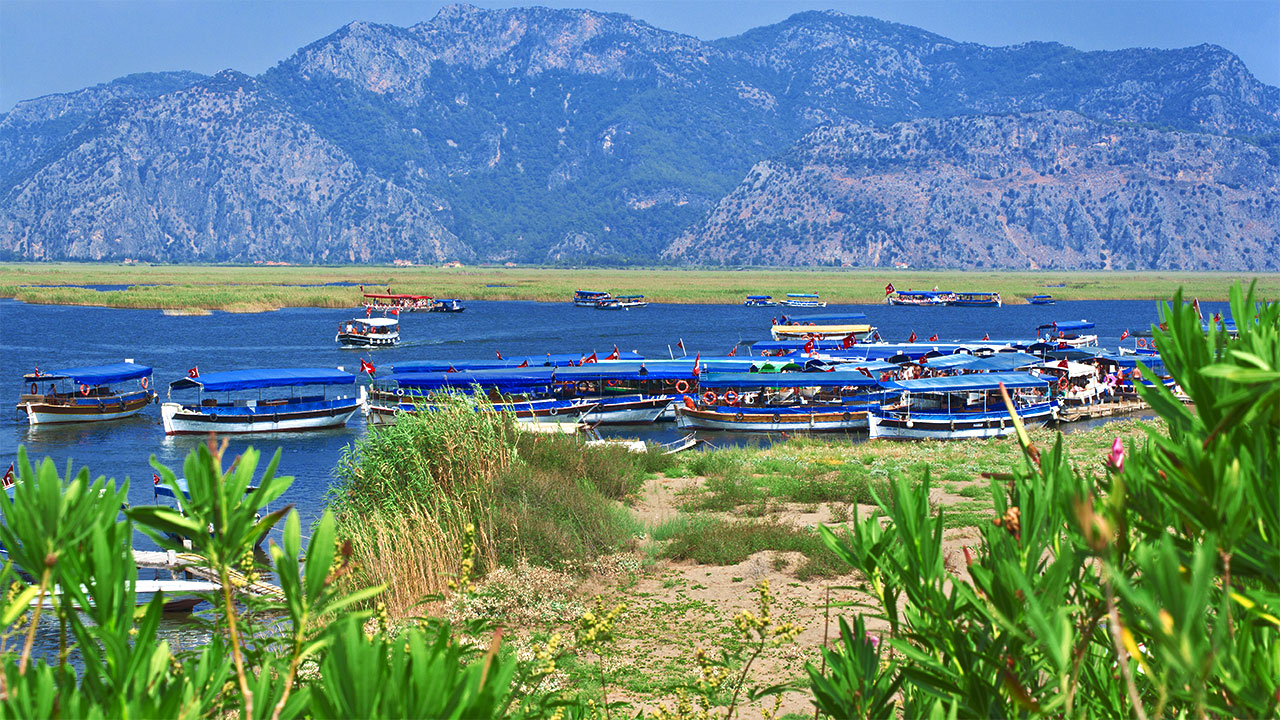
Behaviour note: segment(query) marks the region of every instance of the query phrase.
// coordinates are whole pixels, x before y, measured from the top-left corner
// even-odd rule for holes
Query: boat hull
[[[248,408],[206,407],[190,407],[175,403],[164,403],[161,407],[161,417],[166,435],[215,433],[222,434],[240,434],[307,431],[344,426],[361,407],[361,401],[355,398],[344,398],[315,404],[324,406],[293,410],[278,411],[281,406],[267,406]]]
[[[398,333],[383,335],[374,335],[351,333],[337,333],[335,340],[344,347],[371,347],[394,346],[399,344],[400,338]]]
[[[1012,420],[1005,412],[978,413],[970,416],[942,413],[908,413],[904,411],[874,412],[869,415],[868,422],[871,439],[965,439],[999,437],[1012,434],[1017,431]],[[1056,417],[1057,403],[1043,403],[1019,409],[1019,416],[1025,427],[1040,427]]]
[[[46,397],[35,395],[23,395],[18,404],[18,409],[25,411],[31,426],[43,425],[95,422],[123,419],[137,414],[156,399],[156,393],[144,392],[109,398],[76,398],[74,402],[49,402]]]
[[[866,430],[868,411],[864,409],[828,409],[812,412],[745,412],[737,408],[721,406],[714,408],[690,409],[686,407],[676,407],[677,426],[681,428],[745,432],[810,432]]]
[[[519,403],[508,405],[494,405],[495,411],[513,414],[517,422],[526,423],[553,422],[578,422],[583,415],[595,406],[588,402],[573,404],[560,401],[536,401],[531,403]],[[374,398],[367,407],[367,423],[374,425],[393,424],[398,413],[415,414],[424,410],[430,411],[432,407],[430,403],[416,404],[412,402],[397,402],[382,398]]]
[[[656,422],[667,410],[671,404],[671,397],[630,396],[625,398],[611,398],[601,402],[582,416],[581,421],[590,424],[647,424]]]

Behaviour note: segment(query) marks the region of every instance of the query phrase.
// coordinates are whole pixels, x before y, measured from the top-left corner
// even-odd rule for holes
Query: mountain
[[[1031,114],[914,120],[885,127],[839,125],[812,131],[787,154],[758,163],[703,221],[675,241],[666,251],[671,258],[708,264],[887,266],[896,263],[927,267],[1125,270],[1146,269],[1280,271],[1280,167],[1270,163],[1265,152],[1238,140],[1104,124],[1065,110]]]
[[[536,8],[485,10],[458,4],[411,28],[356,22],[303,48],[256,79],[226,71],[213,78],[185,75],[132,76],[85,92],[24,102],[0,120],[0,182],[0,257],[49,259],[138,257],[157,260],[432,261],[447,259],[563,263],[697,262],[734,256],[718,246],[727,202],[749,202],[739,184],[769,166],[794,166],[813,142],[922,121],[953,123],[986,118],[1018,118],[1028,128],[1065,112],[1129,138],[1140,124],[1169,142],[1238,148],[1250,159],[1280,161],[1280,90],[1258,82],[1236,57],[1218,47],[1086,53],[1046,42],[999,48],[953,41],[916,28],[832,12],[807,12],[739,36],[706,42],[612,13]],[[1274,188],[1261,170],[1240,181],[1234,192],[1265,202]],[[806,262],[805,237],[778,237],[777,262]],[[1161,242],[1197,244],[1173,224],[1150,227]],[[752,226],[790,227],[809,219],[779,217],[781,202]],[[864,159],[868,168],[902,162],[889,150]],[[1132,173],[1158,175],[1152,160],[1134,160]],[[996,255],[994,263],[1027,264],[1024,255]],[[1151,263],[1186,262],[1174,253],[1151,256]],[[1114,190],[1120,200],[1137,200],[1123,184]],[[788,184],[788,197],[801,198],[807,189]],[[817,176],[799,172],[791,180],[802,185]],[[1264,242],[1267,233],[1251,230],[1246,239]],[[1094,262],[1072,250],[1070,263]]]

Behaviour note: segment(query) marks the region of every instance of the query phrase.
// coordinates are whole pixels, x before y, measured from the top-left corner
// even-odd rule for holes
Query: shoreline
[[[875,269],[745,269],[599,268],[579,269],[475,266],[469,267],[130,265],[94,263],[4,263],[0,265],[0,296],[30,303],[180,311],[264,312],[289,307],[353,308],[359,304],[362,283],[368,291],[384,291],[474,300],[568,302],[575,289],[590,288],[644,296],[651,302],[665,304],[741,304],[747,294],[765,294],[783,298],[789,292],[815,292],[832,305],[882,303],[886,282],[901,290],[938,287],[959,291],[999,291],[1008,305],[1025,304],[1025,296],[1044,293],[1058,300],[1164,300],[1175,287],[1183,287],[1185,295],[1207,301],[1227,300],[1224,289],[1234,280],[1258,280],[1258,294],[1265,299],[1280,299],[1280,274],[1161,272],[932,271]],[[98,290],[91,286],[110,286],[114,289]]]

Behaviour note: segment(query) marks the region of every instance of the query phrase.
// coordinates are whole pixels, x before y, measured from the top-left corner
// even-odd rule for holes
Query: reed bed
[[[485,300],[565,301],[579,288],[603,289],[619,294],[642,294],[653,302],[695,304],[740,303],[746,294],[770,294],[778,298],[789,292],[817,292],[830,303],[872,303],[882,301],[886,282],[900,289],[927,289],[936,286],[955,290],[1000,291],[1009,304],[1022,303],[1025,296],[1047,292],[1062,300],[1105,299],[1164,299],[1174,287],[1182,286],[1187,296],[1220,301],[1233,280],[1257,278],[1261,298],[1280,299],[1280,274],[1155,272],[986,272],[867,269],[744,269],[466,267],[462,268],[363,266],[169,266],[59,263],[0,264],[0,296],[41,304],[93,305],[128,308],[198,308],[236,312],[252,312],[291,306],[350,307],[361,301],[359,287],[323,286],[327,283],[361,283],[368,290]],[[126,284],[127,290],[101,292],[80,288],[38,286]]]

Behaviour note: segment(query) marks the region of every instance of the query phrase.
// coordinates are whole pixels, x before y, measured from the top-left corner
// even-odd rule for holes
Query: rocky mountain
[[[845,124],[814,130],[785,155],[758,163],[706,219],[676,240],[666,251],[674,259],[710,264],[887,266],[898,262],[920,267],[1129,270],[1146,268],[1280,271],[1280,170],[1261,149],[1234,139],[1103,124],[1066,110],[1030,114],[915,120],[880,128]]]
[[[0,258],[141,258],[173,261],[281,259],[304,262],[401,259],[620,263],[703,260],[702,249],[714,253],[727,202],[748,202],[739,184],[767,167],[793,167],[816,140],[929,118],[945,123],[1019,114],[1027,128],[1067,110],[1128,138],[1137,123],[1172,142],[1221,145],[1280,163],[1280,90],[1257,82],[1236,57],[1218,47],[1096,53],[1042,43],[1000,48],[961,43],[911,27],[831,12],[803,12],[780,23],[712,43],[666,31],[618,14],[539,8],[484,10],[459,4],[412,28],[353,23],[295,53],[257,79],[227,72],[210,79],[188,74],[134,76],[78,93],[29,101],[0,118]],[[804,237],[780,237],[778,261],[805,261]],[[810,220],[784,219],[782,202],[762,209],[761,225],[781,228]],[[1199,242],[1161,224],[1151,230],[1167,242]],[[1243,179],[1234,191],[1260,199],[1272,190]],[[997,256],[995,263],[1024,264],[1023,256]],[[866,164],[901,162],[891,152]],[[1136,159],[1133,173],[1157,172]],[[1118,186],[1116,196],[1132,200],[1128,186]]]

